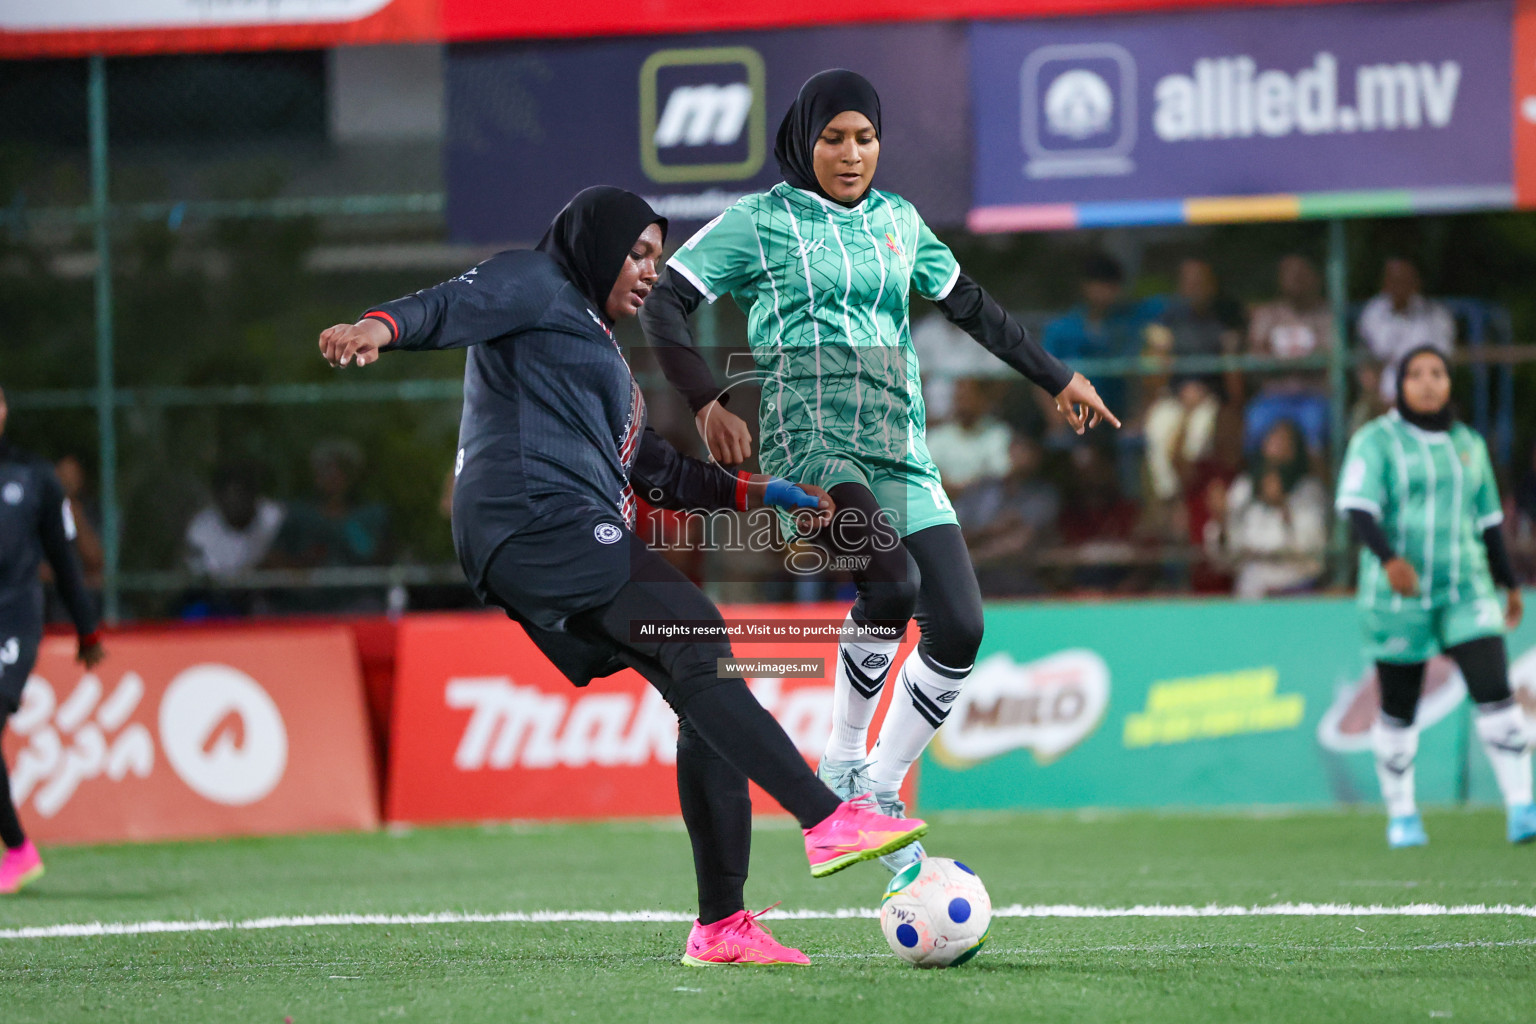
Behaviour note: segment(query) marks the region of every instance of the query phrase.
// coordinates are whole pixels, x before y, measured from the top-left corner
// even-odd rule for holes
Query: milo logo
[[[931,750],[940,763],[952,768],[965,768],[1013,750],[1030,749],[1040,765],[1057,760],[1088,737],[1102,721],[1109,700],[1110,672],[1103,658],[1091,650],[1073,648],[1020,666],[1008,653],[998,653],[980,662],[957,697],[947,722],[935,737]]]
[[[1329,750],[1344,753],[1371,750],[1370,728],[1380,713],[1380,693],[1376,671],[1372,665],[1355,682],[1339,689],[1333,703],[1319,722],[1317,733],[1319,744]],[[1441,655],[1431,658],[1426,664],[1423,690],[1414,720],[1422,732],[1451,714],[1467,696],[1465,684],[1459,669],[1450,658]],[[1516,658],[1510,668],[1510,682],[1513,693],[1529,715],[1536,716],[1536,648],[1531,648]]]

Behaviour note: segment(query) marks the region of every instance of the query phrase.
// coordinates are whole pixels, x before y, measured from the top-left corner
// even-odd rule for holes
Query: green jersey
[[[1411,562],[1419,576],[1421,597],[1405,598],[1393,593],[1378,559],[1368,549],[1361,552],[1359,584],[1361,606],[1396,611],[1412,605],[1433,608],[1486,599],[1496,594],[1481,533],[1503,520],[1496,482],[1484,440],[1475,431],[1458,422],[1445,432],[1424,431],[1408,423],[1394,410],[1365,424],[1351,439],[1341,473],[1335,506],[1342,512],[1358,508],[1378,518],[1396,553]]]
[[[847,208],[781,182],[766,192],[747,195],[688,240],[668,263],[711,302],[728,293],[748,315],[749,342],[763,390],[760,419],[764,468],[783,474],[818,454],[839,453],[920,467],[932,466],[924,441],[925,413],[909,322],[909,291],[937,301],[948,295],[961,272],[952,252],[935,237],[911,204],[897,195],[872,190],[858,207]]]

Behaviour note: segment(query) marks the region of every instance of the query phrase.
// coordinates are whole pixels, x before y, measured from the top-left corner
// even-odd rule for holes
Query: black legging
[[[866,567],[852,574],[859,592],[851,613],[857,624],[904,632],[907,622],[915,616],[922,634],[920,651],[930,663],[953,670],[968,670],[973,664],[983,636],[983,608],[981,594],[967,548],[958,525],[946,524],[926,528],[900,539],[877,517],[881,507],[872,492],[862,484],[844,483],[829,489],[838,511],[832,525],[818,532],[812,539],[836,556],[870,557]]]
[[[20,848],[25,842],[25,834],[21,826],[12,798],[7,767],[0,756],[0,842],[8,849]],[[9,713],[5,707],[0,706],[0,740],[3,740],[5,727],[8,721]]]
[[[632,623],[685,621],[724,624],[718,609],[697,587],[655,552],[637,546],[631,557],[644,561],[632,566],[632,578],[607,605],[573,616],[566,628],[576,636],[615,650],[619,658],[653,684],[679,716],[677,772],[680,806],[693,848],[702,923],[712,923],[742,909],[750,852],[751,807],[747,779],[757,783],[807,828],[830,816],[840,799],[815,776],[780,726],[751,693],[741,677],[720,679],[716,659],[732,657],[727,641],[666,641],[633,638]],[[517,566],[494,559],[487,578],[493,592],[498,574],[517,571]]]
[[[698,733],[689,717],[680,717],[677,750],[677,781],[681,812],[692,844],[699,903],[699,921],[707,925],[744,909],[744,890],[750,859],[752,809],[746,776],[726,761]]]
[[[1476,705],[1495,704],[1510,700],[1512,695],[1508,680],[1507,655],[1504,640],[1499,637],[1483,637],[1446,649],[1445,654],[1453,659],[1462,673],[1469,693]],[[1377,667],[1382,713],[1407,725],[1413,722],[1422,690],[1425,662],[1401,663],[1377,662]]]

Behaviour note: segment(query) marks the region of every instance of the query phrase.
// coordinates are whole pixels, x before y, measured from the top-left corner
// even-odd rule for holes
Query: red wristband
[[[380,310],[374,310],[364,314],[364,319],[371,318],[378,320],[385,323],[390,328],[392,341],[397,340],[399,336],[399,328],[397,323],[393,317],[387,312]]]
[[[748,486],[752,475],[744,471],[738,471],[736,475],[737,479],[735,494],[735,505],[738,510],[744,511],[748,509]]]
[[[99,629],[79,637],[79,648],[82,650],[98,645],[101,641],[101,637]]]

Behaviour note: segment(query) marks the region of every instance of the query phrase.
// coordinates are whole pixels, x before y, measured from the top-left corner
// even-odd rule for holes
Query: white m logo
[[[708,84],[676,87],[670,94],[654,133],[654,143],[660,149],[684,144],[694,146],[706,144],[730,145],[739,139],[752,107],[754,90],[746,83],[735,83],[727,85]]]

